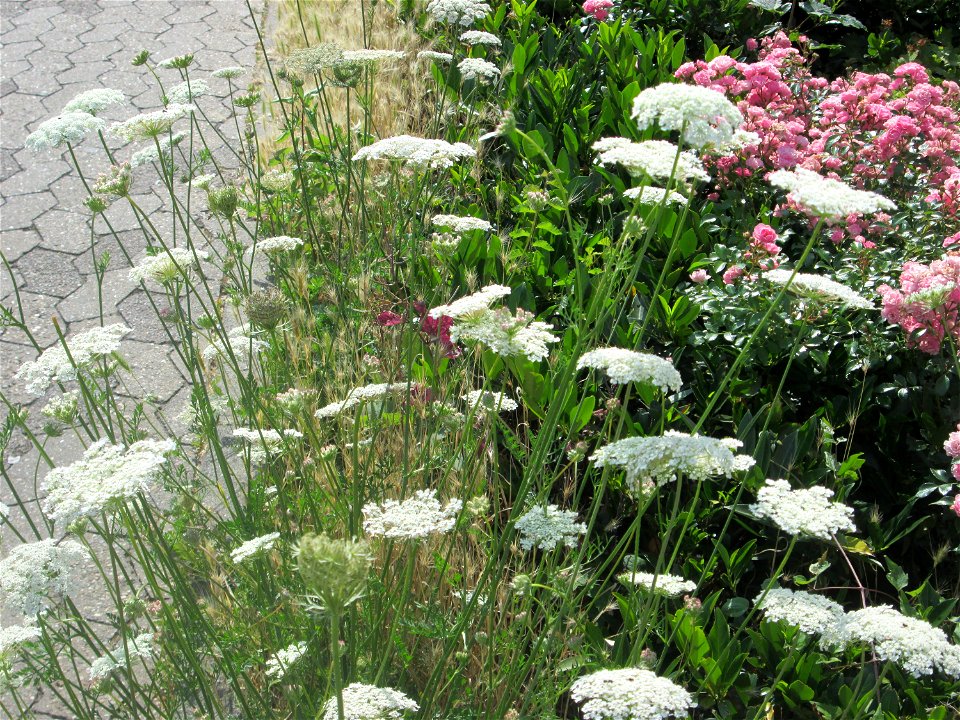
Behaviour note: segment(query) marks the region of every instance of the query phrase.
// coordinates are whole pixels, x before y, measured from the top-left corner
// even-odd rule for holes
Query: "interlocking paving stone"
[[[108,0],[0,0],[0,44],[4,50],[0,74],[0,247],[14,271],[27,325],[42,348],[58,343],[53,316],[66,336],[101,323],[90,245],[90,212],[82,205],[88,195],[65,149],[36,153],[23,148],[26,137],[82,90],[104,87],[117,88],[129,98],[127,104],[102,113],[108,124],[160,107],[160,92],[146,68],[131,67],[131,59],[142,49],[150,50],[153,63],[186,52],[196,53],[190,76],[207,80],[213,93],[197,100],[212,121],[230,117],[225,84],[208,73],[227,64],[254,68],[257,40],[244,0],[151,0],[143,2]],[[156,317],[145,292],[129,278],[129,263],[101,217],[94,222],[95,254],[110,253],[111,259],[103,281],[104,324],[123,322],[134,328],[121,347],[138,380],[118,392],[130,396],[127,407],[150,392],[175,428],[184,428],[177,417],[190,396],[190,388],[168,342],[165,323]],[[30,397],[13,377],[19,365],[38,356],[24,334],[15,328],[0,328],[0,387],[10,401],[28,407],[34,432],[43,424],[39,411],[48,398]],[[168,241],[170,230],[170,201],[150,166],[135,172],[132,195]],[[4,456],[10,474],[26,496],[33,497],[37,455],[21,435],[14,435]],[[147,242],[125,201],[119,199],[106,213],[133,263],[143,258]],[[98,138],[92,135],[73,148],[89,183],[109,166]],[[47,450],[59,465],[77,460],[82,449],[71,433],[48,441]],[[108,132],[107,139],[118,161],[128,160],[143,144],[123,145]],[[8,273],[0,265],[0,302],[9,307],[15,297]],[[64,717],[63,708],[47,697],[36,706],[37,717]],[[176,70],[161,70],[161,78],[167,88],[181,81]],[[97,598],[89,592],[79,599],[82,607],[97,606]],[[231,119],[220,128],[233,141],[236,131]],[[159,307],[167,302],[158,288],[152,295]],[[215,158],[231,166],[229,153],[215,152]],[[0,483],[0,501],[11,501],[8,491]],[[208,130],[208,140],[216,146],[221,142]],[[203,200],[196,204],[198,214],[206,213]],[[207,276],[217,271],[206,264]],[[264,0],[253,4],[258,13]]]

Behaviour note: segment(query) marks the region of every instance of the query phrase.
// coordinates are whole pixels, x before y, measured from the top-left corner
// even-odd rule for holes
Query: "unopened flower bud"
[[[338,611],[347,607],[364,595],[372,559],[366,541],[332,539],[324,534],[319,535],[310,533],[302,537],[297,550],[298,567],[308,592],[319,599],[323,608]]]

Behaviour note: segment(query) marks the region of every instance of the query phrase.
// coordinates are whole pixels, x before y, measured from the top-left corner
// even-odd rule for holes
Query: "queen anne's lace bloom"
[[[502,413],[515,411],[519,407],[516,401],[503,393],[477,390],[468,393],[463,397],[471,409],[476,408],[483,411],[489,411]]]
[[[130,164],[131,168],[136,168],[149,163],[159,162],[161,153],[162,153],[164,162],[169,163],[172,157],[172,148],[180,143],[187,137],[183,132],[178,132],[171,135],[160,137],[156,143],[152,142],[147,146],[131,155]]]
[[[652,140],[636,143],[624,138],[603,138],[593,144],[593,149],[599,153],[597,163],[603,165],[622,165],[632,176],[639,177],[644,175],[657,179],[666,180],[672,177],[677,181],[708,180],[709,176],[698,158],[688,151],[680,151],[678,147],[670,142],[659,140]]]
[[[231,66],[227,67],[221,68],[212,72],[212,76],[221,79],[235,79],[243,75],[247,72],[244,68],[237,66]]]
[[[385,60],[396,60],[403,59],[406,55],[405,51],[382,49],[361,49],[344,51],[342,57],[343,62],[364,64],[369,65]]]
[[[548,552],[561,544],[571,548],[576,546],[580,536],[586,533],[587,529],[586,525],[577,521],[576,511],[560,510],[555,504],[545,505],[539,504],[532,507],[516,521],[516,529],[520,534],[520,546],[527,551],[535,547]]]
[[[306,652],[308,646],[306,642],[290,644],[287,648],[277,651],[273,657],[269,658],[266,662],[266,673],[268,677],[275,681],[279,680],[284,677],[288,669],[299,661]]]
[[[294,429],[285,429],[281,432],[273,429],[259,430],[255,428],[238,428],[233,431],[234,437],[241,438],[251,445],[251,460],[256,463],[263,463],[269,458],[283,451],[284,441],[303,438],[303,433]]]
[[[381,400],[386,397],[406,391],[408,387],[406,383],[378,383],[355,388],[348,393],[346,399],[329,404],[316,411],[315,416],[322,419],[336,416],[363,403]]]
[[[788,190],[788,198],[805,211],[812,215],[832,220],[842,220],[853,214],[871,215],[884,210],[893,210],[897,207],[893,202],[876,193],[855,189],[840,181],[824,177],[813,171],[803,168],[792,170],[776,170],[766,177],[773,186]]]
[[[604,370],[613,384],[624,384],[634,382],[650,385],[666,392],[671,389],[675,391],[680,389],[682,382],[681,377],[670,361],[661,358],[654,355],[618,348],[609,347],[594,350],[586,353],[580,357],[577,363],[577,370],[587,367]]]
[[[487,32],[471,30],[461,34],[459,38],[461,42],[471,45],[486,45],[494,47],[501,47],[501,41],[497,36]]]
[[[819,486],[807,489],[791,490],[790,485],[786,480],[767,480],[765,485],[758,493],[758,502],[750,506],[751,511],[761,517],[768,518],[784,531],[793,535],[814,537],[829,540],[839,531],[855,531],[853,520],[853,509],[845,505],[830,500],[834,494],[832,490]]]
[[[106,126],[106,122],[87,112],[79,111],[75,112],[66,112],[58,116],[45,121],[25,139],[25,146],[34,151],[48,150],[67,144],[73,145],[81,141],[88,133],[102,131]]]
[[[133,658],[141,658],[148,659],[153,657],[154,651],[153,643],[154,637],[152,633],[139,634],[136,638],[128,638],[125,645],[121,642],[116,648],[106,655],[95,659],[89,668],[89,674],[92,682],[97,682],[103,680],[115,671],[127,665],[128,661]]]
[[[523,356],[535,363],[549,356],[548,344],[559,342],[559,338],[551,333],[552,325],[534,320],[532,314],[520,308],[513,315],[506,307],[493,310],[487,309],[474,314],[461,315],[458,321],[450,328],[450,338],[453,343],[463,340],[477,342],[486,346],[495,353],[503,357],[512,357]]]
[[[14,625],[0,628],[0,660],[10,650],[28,642],[33,642],[41,637],[41,631],[39,627],[34,625]]]
[[[189,82],[182,82],[168,90],[167,95],[168,102],[183,105],[189,103],[195,99],[209,93],[209,87],[205,81],[201,79],[196,79]]]
[[[194,112],[194,106],[188,104],[172,103],[161,110],[137,115],[111,127],[112,132],[127,141],[152,139],[169,132],[176,121]]]
[[[421,169],[440,169],[452,167],[454,163],[466,158],[476,157],[476,151],[467,144],[460,142],[452,144],[442,140],[423,138],[405,135],[380,140],[359,150],[353,157],[353,161],[372,160],[388,160],[402,162]]]
[[[76,379],[77,369],[89,367],[94,361],[118,351],[121,338],[133,330],[123,324],[114,324],[104,327],[96,327],[72,337],[68,340],[69,356],[60,343],[43,351],[37,360],[25,363],[20,367],[15,376],[19,380],[26,380],[26,391],[38,396],[43,394],[53,382],[64,382]]]
[[[798,628],[806,634],[822,636],[822,644],[835,644],[841,622],[844,616],[843,606],[826,597],[806,592],[780,588],[772,588],[755,600],[757,608],[762,610],[769,621],[781,621]]]
[[[180,247],[174,247],[162,251],[154,255],[148,256],[129,271],[129,278],[135,282],[154,281],[163,285],[167,285],[179,280],[190,279],[198,265],[197,259],[190,250]]]
[[[830,279],[819,275],[802,273],[795,273],[789,289],[796,293],[807,295],[821,300],[825,299],[847,306],[863,309],[875,309],[874,304],[846,286]],[[791,279],[792,271],[785,269],[776,269],[765,272],[762,276],[767,281],[780,285],[785,285]]]
[[[394,689],[358,683],[352,683],[343,689],[344,720],[399,720],[404,712],[413,712],[419,709],[418,704],[403,693]],[[334,697],[327,701],[323,711],[323,720],[338,720],[338,699]]]
[[[477,80],[481,82],[488,82],[496,79],[500,74],[500,70],[495,64],[480,58],[464,58],[457,65],[463,80]]]
[[[950,643],[943,631],[920,619],[906,616],[886,605],[866,608],[848,613],[842,619],[839,629],[839,643],[845,646],[855,646],[870,645],[879,659],[895,663],[915,677],[928,676],[938,671],[953,679],[960,679],[960,647]]]
[[[654,186],[633,187],[624,191],[623,196],[637,201],[642,205],[656,205],[660,204],[669,205],[686,205],[688,202],[684,196],[674,191],[667,191],[666,189]]]
[[[638,668],[626,668],[614,670],[602,670],[580,678],[571,685],[571,696],[578,704],[585,720],[662,720],[673,717],[687,717],[690,708],[697,706],[691,695],[681,687],[668,679],[660,677],[650,670]]]
[[[82,92],[75,96],[64,108],[63,113],[83,112],[95,115],[110,106],[124,103],[126,99],[123,93],[117,90],[106,88],[100,88]]]
[[[431,60],[442,63],[448,63],[452,61],[453,55],[449,53],[427,50],[418,52],[418,59],[427,60]]]
[[[465,26],[472,25],[475,21],[484,18],[491,10],[490,6],[481,0],[430,0],[426,9],[436,22]]]
[[[51,539],[17,545],[0,563],[0,597],[5,605],[16,609],[28,617],[35,617],[46,605],[48,596],[69,594],[72,586],[72,578],[79,565],[89,557],[85,548],[75,541],[65,540],[58,542]]]
[[[642,91],[634,101],[632,115],[641,130],[648,128],[655,122],[665,131],[682,131],[682,137],[685,143],[695,148],[727,146],[733,142],[734,133],[743,121],[742,113],[720,92],[695,85],[665,83]]]
[[[269,257],[276,257],[284,253],[296,250],[303,246],[304,243],[303,239],[286,236],[275,236],[277,237],[264,238],[257,240],[250,250],[251,254],[258,252],[262,252]]]
[[[642,572],[630,572],[621,574],[618,578],[624,585],[635,587],[645,592],[658,594],[671,597],[676,597],[696,590],[696,583],[679,576],[667,574],[657,574]]]
[[[49,518],[67,525],[82,517],[95,516],[143,492],[149,492],[158,480],[168,455],[176,450],[176,444],[170,440],[155,441],[143,440],[126,447],[112,444],[105,438],[88,447],[80,460],[68,466],[53,469],[46,476],[43,485],[47,495],[41,506]]]
[[[236,566],[248,559],[271,550],[280,538],[280,533],[272,532],[246,541],[246,542],[230,551],[230,558]]]
[[[430,317],[436,319],[446,316],[456,319],[480,312],[489,308],[492,303],[503,297],[509,296],[512,292],[511,287],[496,284],[486,286],[477,292],[446,305],[441,305],[431,309],[428,313]]]
[[[735,472],[749,469],[754,464],[753,457],[734,454],[733,450],[741,444],[734,439],[721,439],[666,430],[663,436],[627,438],[599,448],[591,458],[598,468],[610,465],[625,469],[627,488],[641,498],[652,491],[654,487],[675,480],[680,474],[697,481],[717,476],[730,477]]]
[[[492,230],[492,225],[487,221],[483,219],[470,216],[460,216],[454,215],[443,214],[432,217],[432,224],[436,227],[441,227],[448,228],[455,233],[462,233],[475,230],[488,231]]]
[[[232,329],[227,334],[225,343],[218,337],[213,339],[210,344],[203,351],[202,355],[204,359],[208,363],[219,357],[228,359],[231,352],[241,363],[246,362],[268,346],[266,342],[254,336],[252,328],[245,323]]]
[[[370,535],[396,539],[419,539],[435,533],[444,534],[453,529],[463,505],[460,499],[451,499],[446,506],[441,506],[434,490],[419,490],[411,498],[402,502],[387,500],[381,505],[370,503],[363,507],[364,520],[363,525],[364,531]]]

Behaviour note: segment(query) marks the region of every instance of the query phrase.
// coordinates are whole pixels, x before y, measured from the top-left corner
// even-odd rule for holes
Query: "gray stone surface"
[[[145,398],[171,420],[179,414],[191,391],[167,338],[163,321],[157,318],[143,290],[129,279],[127,253],[135,263],[144,256],[147,242],[132,211],[118,202],[106,215],[120,239],[114,237],[101,217],[93,225],[93,254],[111,254],[100,295],[91,252],[91,213],[82,205],[88,194],[65,148],[37,153],[24,148],[25,138],[45,120],[56,115],[79,92],[106,86],[124,92],[129,102],[101,113],[108,124],[160,107],[160,92],[146,67],[131,67],[131,58],[142,49],[150,50],[152,62],[188,52],[196,54],[190,77],[206,79],[213,93],[197,100],[208,118],[217,121],[230,117],[225,81],[210,77],[211,71],[229,64],[251,69],[246,81],[255,77],[257,39],[245,0],[0,0],[0,247],[16,281],[23,317],[35,341],[43,348],[58,342],[53,317],[66,335],[101,324],[101,299],[104,324],[124,322],[134,329],[121,348],[133,371],[116,389],[128,405]],[[20,364],[38,356],[30,337],[17,329],[0,326],[0,389],[9,402],[27,407],[35,433],[42,424],[39,410],[49,398],[32,398],[13,377]],[[0,501],[11,505],[11,523],[24,527],[14,516],[26,510],[36,514],[37,487],[46,471],[37,472],[38,454],[22,435],[16,434],[0,460],[28,507],[14,508],[9,488],[0,478]],[[132,195],[167,241],[171,230],[171,202],[152,167],[136,169]],[[73,149],[89,183],[110,166],[98,137],[90,135]],[[76,461],[83,449],[72,433],[49,439],[45,447],[58,466]],[[9,273],[0,263],[0,303],[15,310],[16,293]],[[65,717],[62,708],[42,696],[33,709],[37,718]],[[118,162],[127,161],[137,148],[108,135],[107,140]],[[96,616],[105,610],[89,590],[80,604]],[[158,70],[167,88],[181,81],[176,70]],[[236,139],[236,129],[231,119],[219,126],[228,140]],[[6,555],[13,542],[5,536],[0,555]],[[220,142],[209,129],[205,135],[214,147]],[[165,297],[156,292],[157,306],[164,307]],[[217,152],[216,159],[229,161],[230,154]],[[265,0],[253,3],[259,13]],[[8,413],[0,403],[0,419]]]

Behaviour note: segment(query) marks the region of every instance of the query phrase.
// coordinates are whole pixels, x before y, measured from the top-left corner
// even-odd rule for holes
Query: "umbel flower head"
[[[303,239],[286,236],[278,236],[274,237],[258,239],[250,249],[251,256],[257,252],[261,252],[272,259],[278,258],[284,254],[294,251],[303,246],[304,242]]]
[[[93,187],[95,193],[124,197],[128,195],[131,182],[131,167],[129,163],[124,163],[118,166],[116,165],[111,166],[106,172],[99,175]]]
[[[361,404],[377,401],[407,390],[408,385],[404,383],[378,383],[355,388],[350,391],[346,399],[329,404],[317,410],[315,416],[319,419],[334,417]]]
[[[654,672],[641,668],[625,668],[614,670],[602,670],[580,678],[571,685],[571,696],[578,704],[585,720],[663,720],[667,718],[688,718],[689,709],[696,706],[691,694],[668,679],[657,676]]]
[[[86,112],[77,111],[75,112],[66,112],[58,116],[45,121],[25,139],[25,147],[37,152],[60,147],[65,144],[74,145],[81,141],[89,133],[105,130],[106,122]]]
[[[663,573],[657,574],[642,572],[626,572],[617,577],[621,583],[627,586],[636,588],[644,592],[657,594],[669,597],[675,597],[696,591],[696,583],[679,576]]]
[[[244,307],[248,317],[252,325],[269,330],[274,330],[287,315],[289,308],[286,296],[275,287],[255,291],[245,298]]]
[[[671,389],[678,392],[682,383],[681,377],[671,362],[654,355],[618,348],[609,347],[594,350],[586,353],[580,357],[577,363],[577,370],[587,367],[604,370],[613,384],[623,384],[635,382],[652,386],[666,392]]]
[[[675,144],[661,140],[652,140],[636,143],[621,137],[599,139],[592,148],[599,153],[597,163],[603,165],[621,165],[634,177],[647,176],[654,179],[667,180],[673,177],[676,182],[688,182],[694,180],[707,181],[709,177],[699,159],[688,151],[681,151]]]
[[[81,517],[95,516],[143,493],[149,492],[159,479],[168,455],[176,450],[176,444],[170,440],[155,441],[141,440],[127,447],[112,444],[106,439],[101,439],[86,450],[82,458],[69,466],[55,468],[48,473],[43,484],[46,494],[42,504],[43,510],[50,519],[69,525]]]
[[[427,11],[436,22],[455,25],[466,26],[473,25],[475,21],[484,18],[491,10],[490,6],[481,0],[430,0],[426,8]]]
[[[697,481],[719,476],[730,477],[736,472],[748,469],[755,463],[752,457],[733,453],[742,444],[734,439],[721,439],[666,430],[663,436],[626,438],[602,447],[590,458],[599,468],[610,465],[625,469],[627,489],[638,497],[644,497],[658,486],[674,480],[682,475]]]
[[[455,233],[463,233],[477,230],[487,232],[492,231],[492,226],[490,222],[481,218],[470,216],[460,216],[449,214],[440,214],[434,216],[431,221],[434,227],[446,228]]]
[[[352,683],[343,689],[344,720],[399,720],[404,712],[416,712],[420,706],[405,694],[394,689],[358,683]],[[339,716],[337,697],[332,697],[325,705],[323,711],[323,720],[338,720]]]
[[[468,406],[471,410],[476,410],[478,414],[488,412],[503,413],[512,412],[518,409],[518,403],[506,394],[498,392],[475,390],[468,393],[463,397]]]
[[[235,564],[239,564],[252,557],[255,557],[263,554],[274,548],[281,535],[277,532],[273,532],[247,540],[239,546],[233,549],[230,554],[232,560]]]
[[[653,186],[644,186],[631,188],[624,191],[624,197],[637,201],[641,205],[657,205],[661,204],[668,205],[686,205],[688,202],[686,197],[674,191],[668,191],[664,188]]]
[[[774,186],[788,191],[788,199],[810,215],[832,220],[841,220],[852,214],[871,215],[884,210],[895,210],[896,204],[877,193],[855,189],[840,181],[824,177],[813,171],[803,168],[792,170],[778,170],[769,174],[766,179]]]
[[[453,529],[463,505],[460,499],[452,499],[443,507],[437,498],[435,490],[420,490],[415,493],[413,497],[405,501],[387,500],[383,504],[369,503],[363,507],[364,520],[363,527],[366,534],[392,539],[419,539],[434,534],[445,534]]]
[[[768,621],[780,621],[796,627],[806,634],[822,636],[821,645],[836,644],[840,624],[844,615],[843,607],[827,597],[806,592],[780,588],[772,588],[755,600],[757,608],[763,610]]]
[[[856,531],[853,519],[853,509],[841,503],[830,501],[834,494],[832,490],[819,486],[807,489],[792,490],[788,481],[782,480],[767,480],[765,486],[757,493],[757,503],[750,506],[750,510],[757,515],[769,519],[787,533],[798,536],[806,536],[829,540],[839,531]]]
[[[302,75],[310,75],[319,73],[324,69],[332,67],[343,58],[343,50],[334,42],[321,42],[309,48],[294,50],[284,61],[284,67],[290,71]]]
[[[308,533],[302,537],[296,552],[299,571],[309,594],[319,599],[321,607],[338,611],[347,607],[362,597],[367,587],[372,558],[367,543],[361,540],[346,540],[330,538],[325,534]]]
[[[96,658],[91,664],[88,670],[91,681],[95,683],[103,680],[119,669],[126,666],[129,661],[134,658],[148,659],[153,657],[154,651],[153,642],[155,636],[151,633],[144,633],[132,638],[127,638],[125,642],[121,641],[115,648],[106,655]]]
[[[534,547],[549,552],[561,544],[573,549],[579,540],[579,536],[585,534],[587,530],[586,524],[577,522],[577,513],[573,511],[561,510],[555,504],[545,505],[539,504],[533,506],[517,520],[515,526],[520,535],[520,546],[528,552]]]
[[[153,139],[169,132],[175,122],[195,111],[194,106],[187,104],[171,103],[161,110],[137,115],[111,127],[112,132],[127,141]]]
[[[36,617],[45,606],[49,596],[67,594],[71,591],[73,575],[81,563],[90,557],[83,546],[72,540],[55,541],[53,538],[17,545],[0,563],[0,599],[7,608],[15,609],[28,617]]]
[[[735,132],[744,119],[740,111],[721,92],[700,86],[675,83],[665,83],[654,87],[645,89],[634,100],[632,115],[641,130],[646,129],[656,122],[662,130],[681,132],[683,141],[689,146],[700,149],[710,146],[721,147],[732,144]]]
[[[274,655],[266,661],[266,674],[271,680],[277,681],[283,678],[286,674],[289,668],[298,662],[307,651],[308,645],[305,641],[292,644],[285,648],[277,651]]]
[[[792,292],[823,302],[830,302],[846,307],[852,307],[860,309],[875,309],[874,304],[848,287],[830,279],[816,274],[796,273],[789,287]],[[792,271],[785,269],[775,269],[763,273],[762,278],[777,285],[784,285],[791,279]]]
[[[63,113],[83,112],[95,115],[110,106],[124,103],[126,99],[122,92],[108,88],[99,88],[82,92],[75,96],[64,108]]]
[[[123,324],[114,324],[104,327],[96,327],[72,337],[67,343],[69,355],[59,343],[43,351],[37,360],[25,363],[17,371],[15,378],[26,381],[26,391],[35,395],[42,395],[53,382],[64,382],[76,379],[78,369],[89,367],[94,361],[118,351],[121,338],[133,330]]]
[[[464,58],[457,65],[463,80],[476,80],[482,83],[494,81],[500,74],[500,70],[495,64],[483,59],[477,58]]]
[[[402,135],[381,140],[359,150],[353,157],[353,161],[380,160],[397,161],[419,169],[442,169],[451,167],[460,160],[477,156],[475,149],[462,142],[452,144],[442,140],[423,138],[406,135]]]
[[[167,287],[178,281],[185,281],[192,277],[198,266],[197,258],[190,250],[180,247],[172,247],[163,250],[154,255],[148,256],[129,271],[129,278],[135,282],[143,282],[151,280]]]

